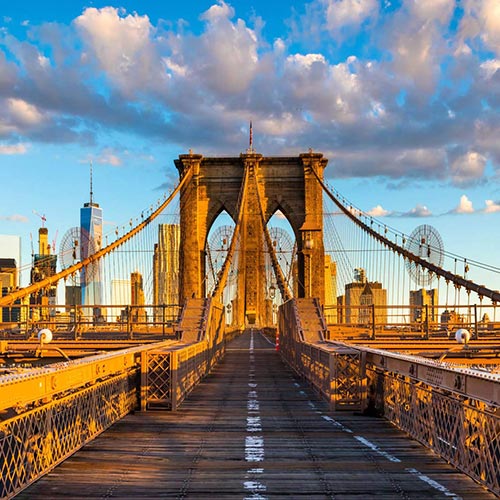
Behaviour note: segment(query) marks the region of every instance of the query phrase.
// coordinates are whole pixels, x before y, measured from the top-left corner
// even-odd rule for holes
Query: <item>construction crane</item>
[[[45,215],[43,215],[39,214],[36,210],[33,210],[33,214],[34,214],[41,218],[42,224],[42,229],[44,226],[45,221],[46,223],[46,219]]]

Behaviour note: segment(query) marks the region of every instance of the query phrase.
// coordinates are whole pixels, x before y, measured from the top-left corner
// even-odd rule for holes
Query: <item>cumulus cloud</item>
[[[311,147],[330,158],[329,177],[373,177],[398,183],[431,180],[463,186],[484,182],[488,173],[500,171],[500,114],[500,87],[499,56],[496,52],[498,18],[495,3],[488,0],[464,0],[462,18],[453,0],[425,0],[406,2],[387,9],[374,0],[315,0],[304,5],[291,24],[302,22],[302,28],[267,41],[264,21],[242,19],[229,3],[219,0],[200,15],[201,23],[193,32],[187,23],[153,21],[144,13],[131,13],[113,7],[87,8],[69,25],[46,24],[26,27],[27,36],[19,39],[7,30],[0,40],[0,137],[4,144],[43,142],[76,142],[102,150],[101,134],[126,133],[150,141],[163,141],[176,148],[197,149],[205,154],[236,153],[247,147],[247,122],[253,118],[256,147],[265,154],[297,154]],[[121,162],[121,153],[109,152],[100,159],[115,166]],[[352,42],[357,35],[369,41],[366,45]],[[460,20],[458,31],[449,28],[456,17]]]
[[[428,217],[432,215],[432,213],[425,205],[417,204],[416,206],[409,211],[405,213],[401,214],[401,216],[406,217]]]
[[[471,213],[474,213],[475,210],[474,210],[472,202],[470,201],[466,195],[462,195],[459,202],[458,206],[451,212],[459,214]]]
[[[12,215],[8,215],[4,216],[0,215],[0,220],[7,221],[11,222],[28,223],[29,221],[28,217],[18,214],[14,214]]]
[[[377,0],[330,0],[326,2],[326,22],[327,28],[334,36],[339,37],[341,28],[350,27],[357,28],[366,20],[373,16],[378,11],[378,4]]]
[[[486,158],[478,152],[470,151],[456,158],[451,164],[450,169],[453,182],[457,185],[470,185],[482,178],[486,164]]]
[[[7,155],[14,155],[23,154],[27,153],[28,149],[28,145],[21,143],[17,144],[0,144],[0,154]]]
[[[434,91],[441,71],[441,62],[447,51],[446,41],[443,35],[449,24],[454,8],[455,0],[420,0],[406,2],[401,10],[397,12],[386,35],[386,45],[392,56],[394,70],[420,91],[428,94]]]
[[[378,205],[370,209],[367,213],[367,215],[374,217],[382,217],[386,216],[391,215],[391,212],[385,209],[380,205]]]
[[[485,207],[484,212],[487,213],[493,213],[500,212],[500,201],[486,200],[485,201]]]
[[[149,86],[158,79],[161,79],[161,65],[152,40],[153,28],[147,15],[141,16],[135,13],[127,15],[119,9],[111,7],[105,7],[101,9],[93,8],[87,8],[74,22],[86,44],[87,52],[82,53],[82,62],[86,62],[89,53],[95,58],[106,76],[123,91],[127,93],[137,91]]]
[[[497,0],[465,0],[463,3],[464,14],[461,22],[460,29],[461,35],[465,43],[469,42],[474,43],[475,39],[479,39],[488,47],[500,56],[500,5]]]

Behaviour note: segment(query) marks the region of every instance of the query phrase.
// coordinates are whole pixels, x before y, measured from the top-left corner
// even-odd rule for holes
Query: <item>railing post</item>
[[[170,365],[170,388],[171,410],[176,412],[178,405],[178,353],[177,351],[172,351],[170,354],[171,358]]]
[[[376,332],[375,317],[375,304],[372,304],[371,306],[372,312],[372,337],[371,335],[372,340],[375,340],[376,336]]]
[[[147,411],[148,384],[148,351],[142,351],[140,361],[140,403],[141,411]]]
[[[131,322],[131,306],[127,305],[126,308],[127,326],[127,335],[130,340],[132,338],[131,331],[132,333]]]
[[[328,393],[330,411],[334,411],[336,408],[336,388],[337,384],[336,377],[336,358],[334,354],[330,352],[329,355],[329,395]]]
[[[475,339],[479,339],[478,319],[478,317],[477,304],[474,304],[474,325],[475,335]]]
[[[425,304],[425,339],[428,340],[429,338],[429,305],[427,304]]]
[[[165,304],[162,304],[162,338],[166,337],[165,336]]]

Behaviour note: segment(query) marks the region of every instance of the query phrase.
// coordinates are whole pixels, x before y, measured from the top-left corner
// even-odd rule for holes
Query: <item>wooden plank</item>
[[[273,347],[258,333],[247,332],[229,345],[226,356],[210,375],[206,377],[176,412],[148,412],[129,415],[52,472],[20,494],[18,498],[34,499],[81,498],[273,498],[281,496],[312,499],[319,498],[455,498],[486,499],[494,496],[382,419],[347,413],[335,414],[329,412],[327,404],[319,400],[305,383],[297,379],[281,361]]]

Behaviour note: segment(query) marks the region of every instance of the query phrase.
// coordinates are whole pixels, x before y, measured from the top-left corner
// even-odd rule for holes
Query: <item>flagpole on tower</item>
[[[252,122],[250,119],[249,132],[249,147],[247,152],[249,153],[253,153],[254,152],[253,145],[253,131]]]

